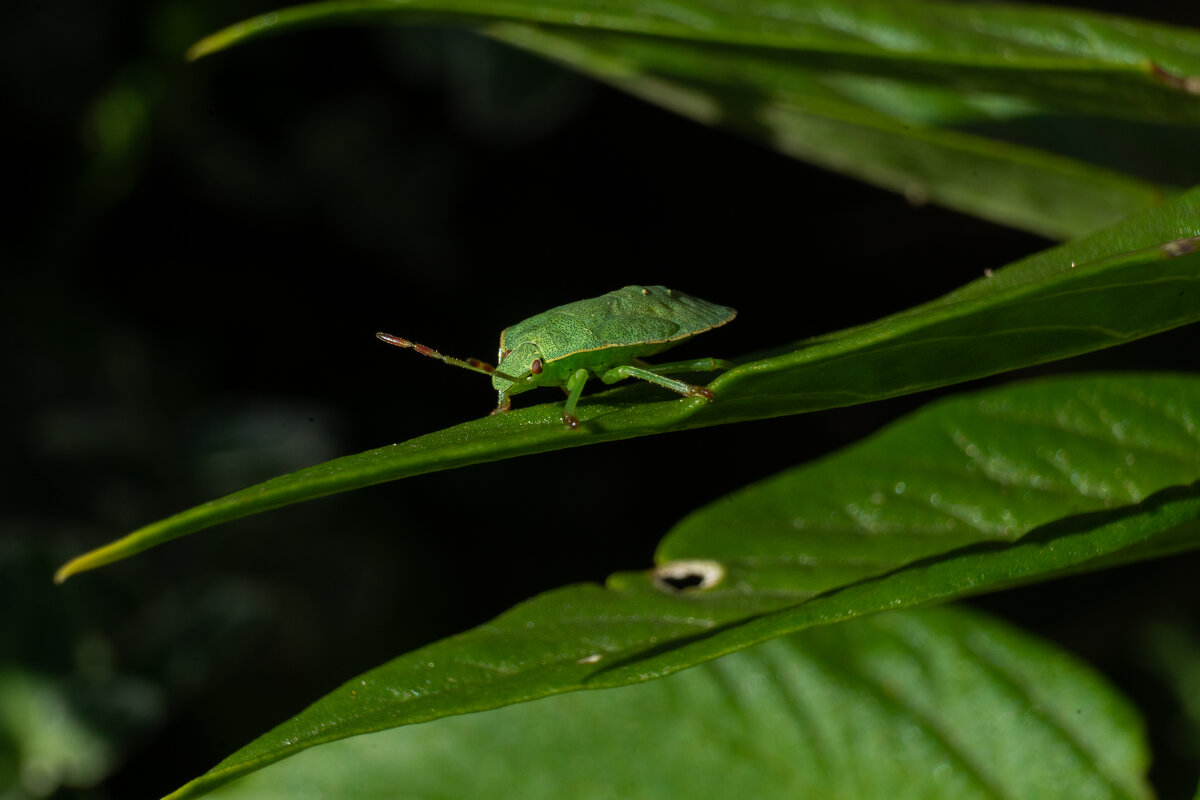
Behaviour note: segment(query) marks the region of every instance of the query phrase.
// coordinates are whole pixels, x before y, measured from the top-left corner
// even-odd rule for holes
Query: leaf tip
[[[189,62],[194,62],[223,48],[226,44],[225,39],[228,38],[222,35],[225,32],[220,32],[207,36],[201,39],[187,49],[184,55],[185,61]]]
[[[81,563],[86,559],[86,555],[72,559],[58,569],[54,574],[53,581],[55,585],[62,585],[67,579],[80,572],[85,571],[91,567]]]
[[[186,61],[192,62],[218,51],[225,49],[245,39],[268,31],[280,23],[281,12],[270,12],[225,28],[202,38],[188,49],[185,54]]]
[[[119,540],[73,558],[63,565],[55,572],[53,580],[56,585],[60,585],[73,576],[108,564],[120,560],[144,547],[130,550],[125,540]]]

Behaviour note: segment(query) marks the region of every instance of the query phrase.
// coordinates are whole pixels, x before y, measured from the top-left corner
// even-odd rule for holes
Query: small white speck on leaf
[[[1200,245],[1200,237],[1176,239],[1161,246],[1163,251],[1168,257],[1176,257],[1188,254],[1194,252]]]

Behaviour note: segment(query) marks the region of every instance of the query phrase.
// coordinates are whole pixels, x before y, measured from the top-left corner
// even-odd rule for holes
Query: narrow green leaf
[[[1191,147],[1175,147],[1173,176],[1154,169],[1156,184],[1120,171],[1179,138],[1173,126],[1200,124],[1200,32],[1079,11],[1014,5],[931,2],[924,0],[792,0],[771,4],[731,4],[705,0],[525,0],[357,0],[295,6],[236,25],[198,42],[190,56],[200,57],[264,33],[306,26],[362,22],[433,23],[472,28],[578,69],[699,121],[729,126],[788,154],[908,195],[1058,238],[1082,235],[1160,201],[1163,195],[1200,179],[1200,158]],[[1059,135],[1041,143],[1058,154],[1019,142],[1026,136],[994,123],[1016,119],[1068,131],[1089,130],[1089,136]],[[1092,147],[1096,129],[1116,118],[1139,126],[1133,145]]]
[[[666,537],[655,571],[612,575],[605,587],[578,584],[540,595],[476,629],[411,652],[352,680],[179,790],[172,798],[191,797],[312,746],[355,735],[587,688],[603,688],[647,681],[787,633],[884,610],[918,606],[1200,545],[1200,377],[1121,374],[1033,382],[936,403],[850,449],[780,476],[699,511]]]
[[[1075,104],[1072,109],[1107,115],[1137,113],[1140,118],[1156,114],[1164,121],[1200,123],[1200,88],[1187,79],[1200,75],[1200,32],[1089,12],[1022,5],[945,3],[926,0],[789,0],[772,6],[720,3],[710,0],[507,0],[329,0],[275,11],[232,26],[203,39],[188,52],[189,59],[202,57],[259,35],[303,27],[350,23],[435,22],[472,26],[503,22],[757,50],[802,59],[806,56],[825,68],[895,77],[909,75],[939,84],[970,87]]]
[[[346,798],[394,797],[576,798],[793,798],[800,797],[875,798],[909,796],[928,798],[1146,798],[1147,749],[1136,712],[1093,671],[1064,653],[985,616],[954,607],[878,615],[782,638],[659,681],[596,692],[580,692],[342,741],[308,751],[216,791],[220,800],[270,800],[315,795]],[[464,754],[470,754],[471,769],[462,769]]]
[[[475,420],[402,443],[334,460],[259,484],[159,521],[69,562],[56,573],[57,581],[212,525],[304,500],[418,474],[535,453],[662,432],[839,407],[911,393],[1120,344],[1200,319],[1200,255],[1192,238],[1200,234],[1200,191],[1198,187],[1172,203],[1137,216],[1109,230],[1029,257],[935,301],[866,325],[795,344],[744,362],[709,384],[718,398],[711,404],[699,399],[655,400],[662,395],[628,387],[591,396],[578,408],[583,429],[569,432],[561,423],[559,402]]]
[[[903,194],[914,203],[932,202],[1060,240],[1086,234],[1160,202],[1182,182],[1200,178],[1200,159],[1176,158],[1172,184],[1156,184],[1076,157],[1003,140],[995,118],[1019,111],[1023,118],[1053,120],[1064,129],[1097,128],[1094,119],[1066,117],[1061,109],[1050,110],[1002,96],[987,96],[872,75],[832,73],[827,69],[773,61],[739,50],[697,51],[694,46],[628,37],[598,36],[508,24],[488,27],[489,35],[585,72],[623,90],[702,123],[728,127],[789,155]],[[1142,129],[1139,147],[1155,148],[1158,131]],[[1100,150],[1115,157],[1116,146]],[[953,117],[940,124],[929,117]]]

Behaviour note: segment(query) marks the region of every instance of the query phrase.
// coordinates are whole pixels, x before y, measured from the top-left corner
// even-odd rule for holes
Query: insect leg
[[[573,429],[578,428],[579,420],[574,416],[575,408],[589,375],[588,370],[580,368],[568,380],[566,385],[568,396],[562,414],[562,418],[567,427]]]
[[[605,383],[613,383],[629,377],[638,378],[661,386],[686,396],[702,397],[711,402],[714,398],[713,392],[704,386],[696,386],[660,375],[648,369],[630,365],[622,365],[605,372],[600,379]]]
[[[512,402],[510,396],[501,390],[498,394],[498,402],[497,407],[490,412],[490,415],[493,415],[510,411]]]
[[[639,359],[633,361],[634,365],[662,375],[674,373],[711,371],[732,369],[737,365],[725,360],[710,358],[703,358],[690,361],[682,361],[659,364],[649,364]]]

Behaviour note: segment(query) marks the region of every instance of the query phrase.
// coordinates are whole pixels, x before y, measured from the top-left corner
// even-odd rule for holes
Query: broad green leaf
[[[66,564],[55,580],[112,562],[187,533],[272,508],[403,477],[533,453],[676,430],[839,407],[906,394],[1112,346],[1200,319],[1200,254],[1192,237],[1200,236],[1200,191],[1198,187],[1171,203],[1135,217],[1111,229],[1020,261],[942,298],[869,324],[798,343],[749,359],[709,384],[718,399],[711,404],[699,399],[660,399],[663,393],[632,386],[588,397],[579,407],[582,430],[566,431],[560,420],[560,401],[472,421],[399,444],[333,460],[259,484],[156,522]]]
[[[925,0],[790,0],[767,4],[637,0],[512,0],[502,3],[480,0],[360,0],[299,5],[241,23],[198,42],[190,54],[199,57],[261,34],[303,26],[388,21],[468,27],[551,58],[700,121],[733,127],[786,153],[894,190],[1062,239],[1097,229],[1160,200],[1162,194],[1200,179],[1200,158],[1186,144],[1168,155],[1165,144],[1181,140],[1171,126],[1200,124],[1200,32],[1077,11],[1012,5],[929,2]],[[1068,151],[1055,154],[1011,140],[1014,133],[994,124],[1019,119],[1069,132],[1088,131],[1088,136],[1057,134],[1041,146]],[[1148,151],[1172,160],[1172,171],[1157,170],[1159,184],[1119,173]],[[1140,127],[1124,147],[1089,144],[1112,119],[1130,120]]]
[[[1066,654],[983,615],[949,607],[885,614],[794,634],[658,681],[597,692],[580,692],[346,740],[311,750],[215,791],[220,800],[270,800],[315,795],[344,798],[399,797],[575,798],[795,798],[799,797],[876,798],[1142,798],[1150,796],[1144,780],[1148,759],[1140,720],[1128,704],[1089,669]]]
[[[650,680],[787,633],[881,611],[929,604],[1200,545],[1200,377],[1121,374],[1032,382],[936,403],[854,447],[721,500],[686,519],[665,538],[655,570],[613,575],[605,586],[573,585],[535,597],[482,626],[410,653],[357,677],[236,753],[171,797],[191,797],[312,746],[355,735],[582,689],[612,687]]]

